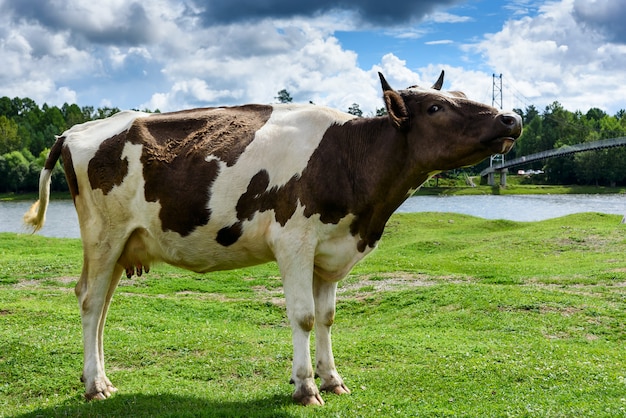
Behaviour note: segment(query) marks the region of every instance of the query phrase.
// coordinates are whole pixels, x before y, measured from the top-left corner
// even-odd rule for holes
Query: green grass
[[[292,386],[288,384],[292,354],[291,341],[277,269],[274,264],[201,276],[160,264],[141,278],[123,279],[115,296],[107,324],[105,345],[108,374],[120,391],[107,401],[86,403],[82,397],[82,350],[80,320],[73,288],[81,268],[80,241],[0,233],[0,416],[39,417],[125,416],[368,417],[372,416],[479,417],[625,417],[626,413],[626,229],[617,215],[581,214],[541,222],[523,223],[485,220],[461,215],[428,213],[394,215],[378,250],[356,267],[340,285],[337,320],[332,332],[337,366],[353,393],[346,396],[324,394],[325,407],[305,408],[291,402]]]

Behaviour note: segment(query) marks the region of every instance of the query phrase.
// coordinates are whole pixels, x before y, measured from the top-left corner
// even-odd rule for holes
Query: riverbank
[[[522,184],[520,176],[509,176],[506,187],[482,185],[478,184],[474,187],[466,185],[464,180],[452,179],[441,179],[437,183],[433,178],[429,181],[413,195],[415,196],[460,195],[519,195],[542,194],[626,194],[626,187],[613,187],[582,185],[554,185],[532,184]],[[0,201],[37,201],[38,193],[0,193]],[[51,200],[71,199],[70,192],[51,192]],[[477,184],[478,178],[471,178]]]
[[[465,186],[457,186],[423,187],[413,195],[418,196],[451,195],[519,195],[542,194],[626,194],[626,187],[581,186],[577,185],[507,185],[507,187],[479,185],[475,187]]]
[[[577,185],[563,186],[565,185],[510,185],[504,188],[499,186],[484,186],[480,185],[475,187],[465,186],[447,186],[433,187],[425,186],[413,195],[418,196],[455,195],[519,195],[542,194],[626,194],[626,187],[581,186]],[[0,195],[0,201],[36,201],[39,196],[35,193],[6,193]],[[53,192],[51,195],[51,200],[71,200],[71,195],[67,192]]]
[[[30,201],[34,202],[39,199],[38,193],[32,192],[27,193],[0,193],[0,201]],[[50,197],[51,200],[71,200],[72,198],[70,192],[51,192]]]
[[[428,180],[414,195],[419,196],[454,195],[513,195],[546,194],[626,194],[626,187],[612,187],[585,185],[559,185],[537,184],[526,184],[527,178],[523,176],[509,175],[507,178],[507,186],[505,187],[480,184],[480,178],[476,176],[465,179],[444,178]],[[469,182],[476,186],[467,185]]]

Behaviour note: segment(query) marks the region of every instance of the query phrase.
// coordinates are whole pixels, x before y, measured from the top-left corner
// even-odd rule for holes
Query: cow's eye
[[[438,105],[433,105],[429,107],[428,112],[429,114],[433,114],[442,110],[443,108],[442,106]]]

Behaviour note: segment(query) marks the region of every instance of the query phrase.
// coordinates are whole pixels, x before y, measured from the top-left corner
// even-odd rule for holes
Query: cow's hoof
[[[107,385],[107,387],[105,390],[96,392],[94,393],[85,393],[85,397],[87,401],[98,400],[104,400],[110,397],[113,393],[117,392],[117,388],[111,385]]]
[[[98,393],[88,394],[90,393],[85,393],[85,399],[88,401],[99,400],[103,400],[107,399],[110,395],[110,393],[102,392],[96,392]]]
[[[317,405],[321,406],[325,404],[319,393],[314,395],[309,395],[298,398],[297,399],[294,395],[294,400],[295,400],[304,406]]]
[[[314,405],[324,405],[324,402],[316,386],[312,385],[308,386],[303,384],[292,396],[295,401],[305,406]]]
[[[320,392],[321,391],[337,394],[338,395],[348,394],[352,393],[350,391],[344,383],[340,383],[342,384],[334,385],[325,385],[320,388]]]

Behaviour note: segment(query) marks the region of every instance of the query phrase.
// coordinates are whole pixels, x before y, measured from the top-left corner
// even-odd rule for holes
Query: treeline
[[[119,112],[118,108],[95,108],[90,106],[80,107],[75,104],[65,104],[60,107],[44,105],[40,107],[31,99],[1,97],[0,102],[0,192],[29,192],[38,190],[39,174],[43,166],[49,149],[55,141],[55,136],[76,124],[107,117]],[[508,159],[565,146],[602,139],[626,136],[626,111],[621,110],[615,115],[609,115],[595,107],[585,113],[567,111],[557,101],[540,112],[534,106],[516,110],[523,118],[525,129],[522,137],[514,149],[505,157]],[[585,184],[619,186],[626,184],[626,146],[576,154],[533,163],[523,169],[544,170],[544,175],[533,176],[534,181],[552,184]],[[52,189],[60,192],[68,189],[61,166],[57,165],[52,178]],[[486,161],[469,169],[470,174],[479,172],[490,163]],[[350,108],[352,113],[359,109],[357,103]]]
[[[38,190],[39,175],[45,161],[48,151],[55,141],[55,137],[74,125],[97,119],[106,118],[120,111],[118,108],[85,106],[81,107],[75,104],[65,104],[61,107],[45,105],[39,107],[31,98],[15,98],[1,97],[0,102],[0,192],[25,192]],[[61,191],[68,191],[62,167],[58,163],[53,172],[51,186],[52,190]]]
[[[585,113],[579,111],[573,112],[564,109],[560,103],[555,102],[546,107],[541,114],[532,104],[524,111],[517,108],[516,112],[522,116],[524,124],[524,132],[517,144],[505,158],[510,159],[547,150],[557,149],[566,146],[606,139],[626,136],[626,110],[621,110],[614,115],[610,115],[598,108],[592,108]],[[536,162],[520,168],[527,170],[531,169],[544,171],[543,175],[533,176],[537,183],[566,185],[570,184],[616,186],[626,185],[626,146],[600,150],[583,152]],[[485,168],[489,162],[483,162],[477,169]]]

